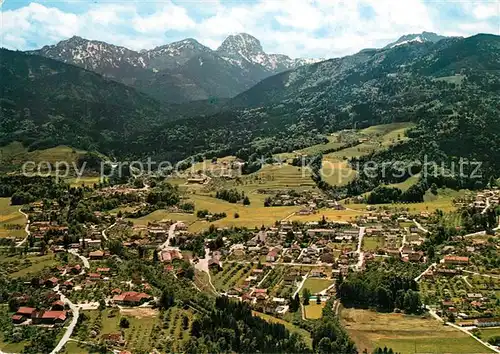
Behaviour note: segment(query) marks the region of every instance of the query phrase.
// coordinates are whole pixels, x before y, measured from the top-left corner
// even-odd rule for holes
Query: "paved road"
[[[175,222],[177,223],[172,224],[169,229],[168,234],[167,240],[161,245],[159,247],[160,251],[161,250],[168,248],[170,243],[171,237],[172,239],[175,235],[175,230],[178,224],[180,224],[180,222]]]
[[[362,252],[362,244],[365,232],[366,227],[360,227],[359,235],[358,240],[358,246],[356,252],[358,255],[358,261],[356,265],[356,269],[359,271],[361,270],[363,265],[364,259],[364,252]]]
[[[490,344],[483,341],[479,338],[474,335],[468,330],[453,323],[447,322],[446,322],[433,310],[428,306],[426,306],[426,308],[429,312],[430,315],[437,320],[445,323],[445,325],[449,326],[458,330],[470,336],[483,345],[492,350],[496,353],[500,353],[500,351],[497,347],[490,345]]]
[[[486,205],[482,212],[480,213],[482,214],[486,214],[486,213],[490,206],[490,198],[487,198],[486,201]]]
[[[21,247],[27,240],[30,235],[30,233],[29,229],[30,223],[29,216],[20,209],[18,211],[26,217],[27,223],[25,227],[26,237],[21,241],[16,244],[16,247]]]
[[[399,250],[401,253],[406,243],[406,239],[408,231],[405,227],[405,233],[403,234],[403,238],[401,248],[400,246]]]
[[[102,236],[107,242],[108,238],[108,237],[105,232],[110,229],[114,227],[116,224],[116,222],[114,223],[102,231]]]
[[[419,229],[425,233],[429,233],[430,232],[426,229],[418,222],[414,219],[412,220],[417,227]]]
[[[73,303],[60,292],[59,285],[53,289],[61,296],[61,300],[70,307],[73,315],[71,322],[67,328],[66,331],[61,339],[54,349],[52,350],[51,354],[59,353],[63,348],[69,340],[71,336],[78,321],[79,315],[79,307]]]
[[[307,274],[302,277],[302,281],[299,284],[296,291],[294,293],[292,297],[292,298],[296,298],[295,297],[299,292],[303,286],[306,280],[307,280],[307,275],[309,274]]]
[[[81,259],[84,265],[84,268],[90,269],[90,264],[88,258],[79,254],[76,250],[72,249],[68,251],[70,253]]]
[[[211,275],[209,270],[208,263],[210,256],[209,257],[210,250],[209,248],[205,248],[205,256],[203,259],[199,259],[197,263],[195,265],[195,269],[206,273],[208,276],[209,283],[213,289],[216,294],[220,294],[219,293],[213,284],[211,279]]]
[[[432,268],[437,266],[437,263],[432,263],[431,265],[418,276],[413,280],[416,282],[418,282],[424,274]]]

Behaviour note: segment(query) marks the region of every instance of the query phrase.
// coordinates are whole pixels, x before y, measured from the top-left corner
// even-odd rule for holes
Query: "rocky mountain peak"
[[[409,43],[419,43],[430,42],[435,43],[443,39],[448,38],[432,32],[424,32],[417,34],[409,34],[401,36],[398,40],[389,44],[385,48],[392,48]]]
[[[238,33],[240,34],[231,35],[226,38],[221,45],[217,50],[218,53],[225,56],[231,56],[229,57],[240,56],[247,57],[252,55],[256,55],[264,53],[261,43],[258,39],[248,34],[244,33]]]

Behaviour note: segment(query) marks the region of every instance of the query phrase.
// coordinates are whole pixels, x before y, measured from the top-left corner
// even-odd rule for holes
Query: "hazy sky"
[[[120,1],[64,0],[41,0],[37,1],[21,0],[4,0],[0,18],[0,45],[7,48],[23,50],[38,48],[75,35],[90,39],[100,40],[138,50],[151,48],[177,40],[191,37],[208,46],[215,49],[227,35],[244,31],[259,39],[267,53],[282,53],[294,57],[334,57],[353,53],[363,48],[383,46],[404,34],[431,31],[439,34],[468,36],[478,33],[489,33],[500,34],[500,0],[478,1],[370,0],[256,0],[234,1],[217,0],[197,1],[167,0],[147,1],[124,0]]]

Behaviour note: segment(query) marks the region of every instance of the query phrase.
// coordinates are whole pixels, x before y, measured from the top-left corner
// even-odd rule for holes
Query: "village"
[[[387,262],[412,263],[423,270],[415,280],[419,285],[422,301],[428,311],[438,320],[462,328],[473,336],[477,329],[500,326],[499,296],[500,276],[498,265],[498,221],[495,217],[495,228],[465,234],[459,230],[443,245],[430,251],[426,245],[438,231],[436,224],[438,214],[426,211],[416,214],[403,210],[396,211],[370,207],[349,220],[332,220],[321,215],[321,209],[346,210],[350,206],[307,192],[277,193],[275,198],[266,198],[267,208],[288,204],[301,207],[295,214],[316,217],[316,221],[276,220],[274,224],[254,228],[212,227],[202,232],[192,231],[180,212],[177,220],[173,218],[137,223],[123,212],[94,211],[90,221],[83,223],[76,236],[70,226],[51,216],[62,208],[56,202],[35,202],[22,209],[28,220],[25,239],[15,240],[16,249],[36,265],[36,257],[52,257],[53,261],[35,274],[23,273],[21,265],[17,265],[25,277],[25,286],[9,296],[9,316],[13,327],[34,326],[52,327],[64,331],[55,353],[71,342],[79,317],[87,311],[122,311],[131,309],[156,311],[162,293],[144,277],[137,274],[132,278],[120,265],[131,256],[161,264],[163,271],[177,278],[189,279],[199,291],[228,297],[248,304],[257,312],[290,322],[297,318],[308,321],[321,318],[322,309],[329,299],[336,299],[338,282],[375,264]],[[485,215],[499,205],[500,191],[494,189],[482,191],[456,202],[458,209],[470,209]],[[128,204],[143,207],[148,204],[142,201],[148,191],[148,186],[140,188],[127,187],[98,190],[96,194],[109,197],[117,194],[135,195]],[[84,339],[104,343],[116,348],[125,348],[127,340],[121,325],[113,332],[100,334],[95,330]],[[479,256],[489,254],[495,259],[490,263]],[[182,201],[168,210],[179,212]]]

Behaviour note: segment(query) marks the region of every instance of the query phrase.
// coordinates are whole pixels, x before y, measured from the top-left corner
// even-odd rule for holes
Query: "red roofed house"
[[[54,310],[64,310],[64,306],[65,306],[64,302],[60,300],[56,300],[58,301],[54,301],[51,305],[51,309]]]
[[[26,318],[20,315],[16,315],[16,314],[11,316],[11,319],[13,323],[18,324],[23,323],[26,319]]]
[[[126,344],[126,342],[123,337],[121,333],[117,333],[103,334],[101,337],[104,342],[106,345],[115,346],[121,346]]]
[[[50,310],[52,311],[45,311],[39,314],[33,318],[33,323],[36,324],[58,324],[63,323],[67,320],[67,315],[66,311],[54,311]]]
[[[17,310],[16,314],[11,317],[12,321],[15,323],[21,323],[28,319],[32,318],[32,316],[36,314],[36,310],[35,308],[27,307],[21,307]]]
[[[277,250],[272,250],[267,254],[266,259],[266,261],[269,262],[274,262],[276,259],[278,255],[278,254]]]
[[[70,290],[73,288],[73,283],[70,281],[68,280],[66,281],[62,284],[65,289]]]
[[[144,293],[140,293],[132,291],[128,291],[130,292],[125,292],[121,294],[113,296],[113,298],[112,299],[114,303],[124,305],[132,306],[136,306],[148,301],[152,298],[150,295]]]
[[[52,277],[46,280],[45,281],[45,285],[51,287],[55,287],[58,283],[58,279],[54,277]]]
[[[469,262],[469,257],[451,256],[445,256],[444,258],[444,262],[445,264],[462,265],[467,265]]]

